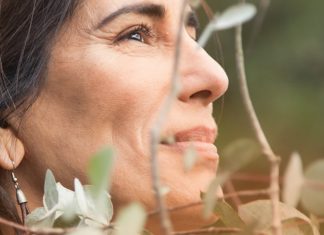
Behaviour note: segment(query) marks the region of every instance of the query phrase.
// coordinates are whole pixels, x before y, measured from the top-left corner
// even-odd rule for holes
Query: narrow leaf
[[[215,208],[214,209],[214,213],[219,216],[220,216],[221,221],[228,227],[243,228],[245,225],[241,218],[240,218],[238,214],[229,204],[222,200],[219,200],[216,204]]]
[[[242,24],[248,21],[254,17],[257,11],[255,6],[251,4],[247,3],[242,3],[244,4],[238,4],[231,7],[226,10],[222,13],[216,13],[213,20],[206,26],[198,41],[198,45],[203,48],[207,43],[210,37],[214,31],[218,31],[228,29]]]
[[[316,215],[319,216],[324,216],[324,160],[319,160],[310,165],[305,171],[305,183],[302,190],[301,200],[303,207],[311,213]]]
[[[210,22],[205,28],[198,41],[198,45],[201,47],[205,47],[205,46],[207,43],[210,37],[214,31],[214,27],[212,22]]]
[[[88,206],[84,190],[82,185],[78,179],[75,179],[74,183],[75,191],[75,195],[78,206],[80,210],[80,213],[85,216],[88,214]]]
[[[57,188],[59,200],[58,201],[58,209],[63,211],[64,210],[67,208],[71,208],[71,204],[75,203],[74,202],[74,195],[75,193],[71,190],[64,187],[61,183],[57,183]]]
[[[88,169],[90,181],[94,188],[95,197],[105,194],[106,191],[109,191],[110,181],[110,176],[112,172],[114,155],[112,149],[104,149],[95,155],[91,160],[89,166],[89,171]]]
[[[219,171],[221,172],[225,172],[229,174],[234,172],[242,168],[250,163],[261,155],[261,149],[259,145],[253,140],[247,139],[240,139],[235,141],[227,146],[225,148],[221,155],[220,167]]]
[[[315,234],[311,225],[312,224],[307,223],[304,221],[298,218],[291,218],[293,219],[288,219],[283,221],[282,223],[283,233],[285,235],[313,235]]]
[[[51,210],[58,202],[58,191],[57,191],[55,178],[52,172],[53,171],[47,170],[45,178],[44,192],[44,198],[45,204],[48,210]]]
[[[228,177],[227,173],[222,175],[219,175],[214,178],[210,184],[208,188],[206,193],[203,194],[204,212],[204,216],[207,218],[211,215],[217,202],[217,192],[222,188],[220,188],[223,183],[225,182]]]
[[[68,228],[77,227],[79,224],[81,220],[79,216],[75,215],[72,218],[70,215],[66,216],[64,214],[55,219],[55,222],[53,226],[55,228]]]
[[[192,146],[187,149],[186,150],[184,158],[184,168],[186,172],[190,171],[194,166],[197,160],[197,158],[198,156],[196,151],[194,147]]]
[[[259,200],[239,206],[239,215],[245,223],[254,225],[256,229],[262,231],[266,231],[271,228],[272,222],[272,209],[270,200]],[[311,225],[310,219],[300,212],[294,208],[283,203],[279,203],[280,207],[281,220],[283,221],[291,219],[297,219],[301,220],[305,223]],[[317,234],[315,230],[313,230],[313,234]]]
[[[26,219],[26,224],[28,227],[45,228],[50,228],[54,224],[55,218],[55,211],[53,211],[47,212],[45,208],[37,208],[28,215]]]
[[[140,234],[144,227],[146,219],[146,214],[144,209],[141,205],[137,204],[132,204],[126,208],[121,211],[117,216],[116,223],[116,229],[114,233],[112,234],[117,235],[136,235]]]
[[[296,207],[299,201],[301,195],[301,191],[304,180],[303,171],[302,161],[300,155],[297,153],[293,153],[289,162],[285,173],[283,179],[283,187],[282,194],[283,202],[293,207]]]
[[[90,227],[83,227],[79,229],[78,229],[67,234],[68,235],[107,235],[107,232],[104,231],[96,228]]]
[[[113,214],[113,207],[110,195],[107,193],[104,194],[102,198],[101,197],[99,198],[100,202],[99,204],[93,197],[93,192],[92,192],[94,187],[91,185],[85,185],[84,187],[88,208],[88,216],[98,223],[102,224],[103,225],[108,225],[112,218]]]
[[[241,3],[230,7],[223,12],[220,16],[213,21],[213,24],[214,30],[223,30],[238,26],[248,21],[254,17],[257,11],[256,7],[252,4],[248,3]]]

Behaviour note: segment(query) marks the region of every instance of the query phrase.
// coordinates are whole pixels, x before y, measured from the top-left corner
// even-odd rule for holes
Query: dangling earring
[[[15,166],[14,161],[12,161],[13,167],[13,169],[11,173],[12,181],[13,181],[16,192],[16,196],[17,202],[21,209],[22,221],[24,225],[26,217],[30,212],[27,206],[27,202],[28,202],[25,195],[21,189],[19,185],[18,180],[15,175],[14,172]]]

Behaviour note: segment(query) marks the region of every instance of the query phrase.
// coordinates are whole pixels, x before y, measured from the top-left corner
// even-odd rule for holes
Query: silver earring
[[[13,168],[13,169],[11,173],[12,181],[13,181],[16,192],[16,196],[17,202],[20,207],[21,211],[23,225],[25,223],[25,219],[28,214],[30,213],[28,208],[27,206],[27,202],[28,202],[25,195],[21,189],[19,185],[17,177],[16,177],[14,172],[15,166],[14,162],[12,160]]]

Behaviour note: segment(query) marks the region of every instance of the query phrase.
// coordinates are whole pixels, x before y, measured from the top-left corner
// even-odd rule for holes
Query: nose
[[[188,103],[199,103],[206,106],[213,102],[224,94],[228,87],[228,78],[225,72],[221,66],[210,56],[206,52],[203,48],[198,48],[197,43],[193,39],[188,36],[184,36],[182,47],[182,52],[180,68],[181,84],[181,89],[178,98],[180,101]]]

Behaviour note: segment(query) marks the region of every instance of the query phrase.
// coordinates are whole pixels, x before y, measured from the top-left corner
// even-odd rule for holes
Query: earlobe
[[[9,128],[7,129],[0,128],[0,167],[7,170],[12,170],[14,166],[16,167],[19,165],[23,158],[25,154],[25,150],[23,144]]]

